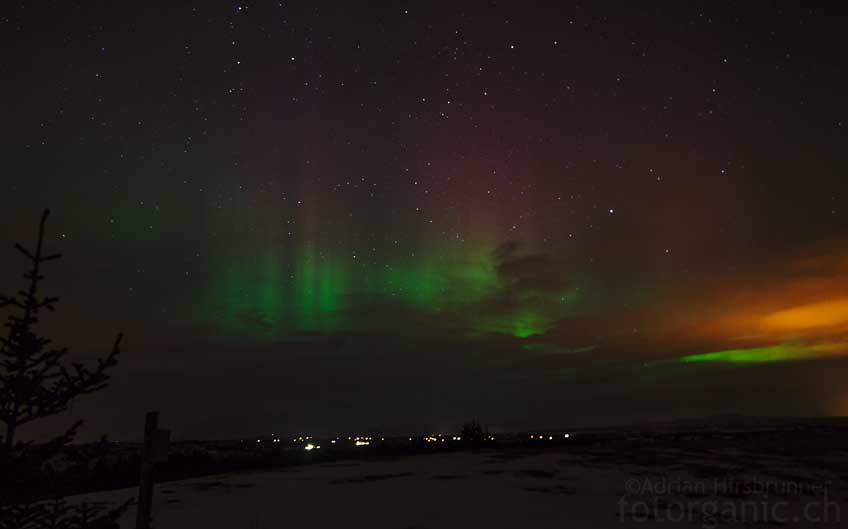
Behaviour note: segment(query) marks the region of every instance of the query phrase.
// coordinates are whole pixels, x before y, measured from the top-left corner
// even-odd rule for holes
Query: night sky
[[[472,416],[496,430],[621,423],[729,413],[788,415],[848,415],[848,166],[846,40],[843,21],[834,11],[760,3],[600,2],[529,7],[526,2],[61,2],[10,2],[0,10],[2,154],[0,292],[14,292],[25,264],[12,249],[12,241],[31,242],[41,209],[51,207],[49,248],[66,256],[48,267],[45,291],[63,298],[44,328],[83,359],[107,352],[117,330],[125,331],[124,354],[108,391],[79,401],[63,419],[87,418],[86,436],[138,437],[146,409],[158,409],[177,437],[225,438],[266,433],[450,431]]]

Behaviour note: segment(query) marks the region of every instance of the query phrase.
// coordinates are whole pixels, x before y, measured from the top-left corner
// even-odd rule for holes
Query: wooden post
[[[154,464],[153,456],[154,446],[154,441],[158,427],[158,412],[153,411],[146,413],[144,436],[144,446],[142,450],[139,490],[139,497],[137,509],[136,529],[150,529],[152,501],[154,480],[153,474]]]

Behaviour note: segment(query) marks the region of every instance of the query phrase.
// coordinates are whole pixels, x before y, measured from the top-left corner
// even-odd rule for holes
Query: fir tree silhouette
[[[64,412],[76,397],[102,390],[107,386],[110,369],[116,366],[122,334],[118,334],[108,355],[97,360],[96,365],[90,368],[79,363],[67,361],[68,349],[52,347],[50,339],[37,334],[36,327],[43,311],[54,311],[59,298],[42,295],[40,288],[43,278],[43,264],[59,259],[61,254],[44,254],[45,226],[50,210],[42,213],[35,249],[29,250],[17,243],[14,247],[29,261],[30,268],[24,275],[26,287],[10,297],[0,296],[0,307],[12,307],[13,313],[8,316],[5,326],[8,330],[5,336],[0,337],[0,420],[6,427],[0,446],[0,529],[53,527],[90,528],[111,527],[128,504],[109,512],[101,505],[86,505],[68,506],[62,501],[51,497],[51,477],[43,469],[45,461],[60,452],[63,447],[72,441],[82,421],[75,422],[67,431],[46,442],[19,442],[16,438],[20,426]]]

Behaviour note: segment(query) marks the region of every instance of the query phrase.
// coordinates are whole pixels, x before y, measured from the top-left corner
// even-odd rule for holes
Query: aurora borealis
[[[559,282],[555,275],[523,278],[514,268],[525,266],[548,266],[540,256],[513,257],[513,245],[490,252],[481,251],[478,255],[455,254],[429,258],[390,260],[381,266],[360,268],[351,256],[337,257],[316,250],[314,242],[309,241],[292,253],[294,261],[288,266],[284,257],[273,251],[254,257],[237,259],[214,274],[207,291],[209,296],[200,306],[199,322],[208,322],[225,337],[272,341],[293,333],[354,331],[358,329],[384,329],[380,321],[368,317],[369,309],[413,311],[425,316],[445,320],[445,324],[470,333],[502,333],[524,338],[542,333],[578,307],[579,289]],[[521,282],[551,280],[539,289]]]
[[[508,2],[368,2],[367,6],[336,2],[154,2],[146,6],[15,5],[2,14],[3,115],[2,241],[27,241],[42,207],[51,207],[52,247],[66,256],[45,284],[64,301],[44,322],[82,356],[106,346],[111,332],[124,329],[126,357],[109,395],[75,409],[96,430],[131,436],[141,412],[157,405],[184,436],[228,437],[267,431],[446,430],[473,415],[501,429],[618,422],[722,413],[848,414],[848,233],[844,32],[825,8],[610,3],[533,6]],[[0,293],[13,289],[19,265],[11,251],[0,258]]]

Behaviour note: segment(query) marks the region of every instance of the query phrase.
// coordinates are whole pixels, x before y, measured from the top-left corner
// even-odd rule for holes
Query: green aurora
[[[680,361],[686,363],[715,363],[748,364],[770,363],[826,357],[845,349],[841,344],[818,344],[784,343],[770,346],[750,348],[743,348],[688,355],[680,357]]]
[[[289,261],[273,249],[252,257],[240,254],[218,269],[206,286],[204,312],[196,316],[199,322],[209,325],[225,337],[270,340],[297,333],[325,333],[380,329],[384,322],[371,320],[372,307],[393,308],[399,314],[414,314],[443,319],[448,328],[463,330],[473,334],[498,333],[524,338],[544,333],[557,321],[573,313],[578,307],[578,289],[571,287],[561,291],[547,292],[518,290],[498,274],[497,261],[488,252],[479,252],[476,256],[458,255],[429,259],[396,259],[382,266],[364,267],[354,259],[317,251],[313,244],[303,244]]]
[[[803,354],[803,348],[790,344],[781,344],[779,345],[754,348],[725,350],[721,351],[688,355],[681,357],[680,361],[686,363],[712,362],[741,364],[779,362],[797,358]]]

